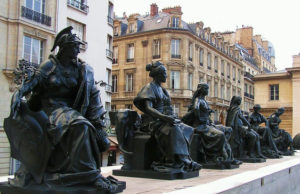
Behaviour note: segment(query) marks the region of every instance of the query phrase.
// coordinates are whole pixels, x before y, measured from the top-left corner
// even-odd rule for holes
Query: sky
[[[300,0],[217,0],[137,0],[114,0],[114,11],[117,16],[122,16],[124,11],[128,16],[133,13],[138,13],[143,15],[147,12],[150,12],[150,6],[152,3],[156,3],[160,10],[167,7],[172,7],[180,5],[183,13],[182,18],[187,23],[202,21],[204,23],[204,27],[210,27],[212,32],[235,31],[237,27],[241,29],[242,25],[246,26],[252,26],[254,30],[254,35],[260,34],[264,40],[268,40],[274,45],[275,51],[275,64],[278,70],[281,70],[292,66],[292,56],[300,54]]]

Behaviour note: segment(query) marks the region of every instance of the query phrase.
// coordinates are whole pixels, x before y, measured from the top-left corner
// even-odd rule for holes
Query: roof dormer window
[[[172,18],[172,27],[177,28],[179,28],[179,17],[175,16]]]

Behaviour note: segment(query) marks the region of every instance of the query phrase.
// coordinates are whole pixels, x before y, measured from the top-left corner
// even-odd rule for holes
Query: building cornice
[[[195,41],[199,41],[200,42],[208,48],[215,51],[216,52],[220,55],[234,63],[240,65],[238,66],[243,67],[243,64],[240,62],[235,60],[216,48],[212,45],[203,40],[199,37],[189,31],[190,30],[185,29],[163,28],[159,28],[161,29],[149,30],[151,31],[138,32],[131,34],[120,36],[114,36],[114,42],[122,41],[123,40],[132,39],[143,36],[148,35],[160,34],[165,33],[175,33],[184,34],[192,37]]]
[[[256,81],[267,80],[282,79],[287,79],[291,78],[291,74],[288,72],[274,72],[276,73],[262,74],[261,74],[254,76],[253,80]]]

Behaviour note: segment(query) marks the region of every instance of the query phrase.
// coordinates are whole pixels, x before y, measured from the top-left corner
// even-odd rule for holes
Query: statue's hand
[[[16,116],[19,110],[21,102],[21,98],[22,98],[19,91],[17,91],[13,94],[11,102],[11,111],[10,116],[11,114],[12,118],[16,118]]]
[[[174,124],[175,122],[175,118],[170,116],[164,115],[164,117],[162,119],[167,122],[171,124]]]

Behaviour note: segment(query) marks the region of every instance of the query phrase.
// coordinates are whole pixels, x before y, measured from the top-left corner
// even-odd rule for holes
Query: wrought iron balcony
[[[181,57],[181,55],[173,54],[172,53],[171,58],[176,58],[180,59]]]
[[[160,57],[160,55],[153,55],[152,58],[155,59],[159,59]]]
[[[191,57],[189,57],[189,61],[192,61],[194,59]]]
[[[113,18],[112,18],[109,16],[107,16],[107,21],[109,25],[113,26]]]
[[[203,63],[200,62],[200,66],[203,66]]]
[[[110,59],[112,60],[113,58],[113,52],[111,50],[107,49],[106,50],[106,56]]]
[[[245,92],[244,91],[244,96],[247,97],[251,96],[248,94],[250,93]]]
[[[244,75],[244,77],[246,77],[250,79],[254,78],[252,77],[255,77],[248,72],[245,72]]]
[[[218,71],[219,70],[215,69],[215,73],[218,73]]]
[[[37,12],[31,9],[24,6],[22,6],[22,11],[21,9],[22,14],[21,12],[22,17],[32,20],[39,23],[43,24],[47,26],[51,26],[51,17],[46,15],[42,13]]]
[[[82,11],[86,13],[88,13],[89,7],[86,3],[83,2],[78,0],[68,0],[67,3],[69,5]]]
[[[211,66],[207,66],[207,69],[211,70]]]
[[[127,58],[127,62],[134,62],[134,58]]]

